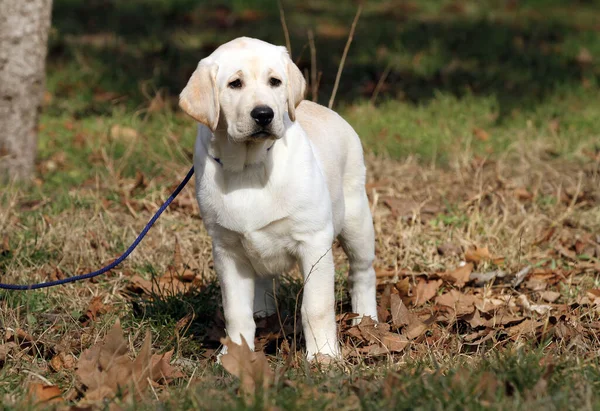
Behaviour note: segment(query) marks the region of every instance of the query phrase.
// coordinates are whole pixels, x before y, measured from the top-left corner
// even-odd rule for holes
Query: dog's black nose
[[[253,109],[250,114],[257,124],[263,127],[271,123],[274,116],[273,110],[268,106],[258,106]]]

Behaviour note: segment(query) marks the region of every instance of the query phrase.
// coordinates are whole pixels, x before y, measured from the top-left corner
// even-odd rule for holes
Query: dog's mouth
[[[264,130],[261,130],[257,131],[250,135],[253,138],[265,138],[272,137],[272,134],[267,131],[263,129]]]

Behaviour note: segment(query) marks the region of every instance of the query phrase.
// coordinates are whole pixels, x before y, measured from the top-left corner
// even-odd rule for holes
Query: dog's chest
[[[200,191],[205,195],[200,195],[198,199],[204,221],[212,237],[227,247],[237,247],[247,257],[258,275],[273,275],[288,271],[292,268],[296,261],[290,250],[295,248],[293,237],[296,219],[290,217],[293,211],[298,211],[294,205],[294,196],[279,187],[268,185],[258,188],[248,184],[238,186],[225,192],[219,190],[212,184],[208,184]]]
[[[296,261],[291,251],[295,248],[294,243],[290,234],[286,227],[288,224],[284,221],[278,221],[262,229],[243,234],[239,234],[240,243],[257,274],[262,275],[273,275],[282,273],[288,271],[292,268]]]

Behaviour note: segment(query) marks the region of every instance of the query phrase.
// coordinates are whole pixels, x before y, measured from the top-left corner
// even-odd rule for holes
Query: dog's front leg
[[[243,256],[217,245],[213,245],[213,257],[221,288],[222,298],[227,334],[235,344],[241,344],[243,336],[251,350],[254,350],[255,323],[253,316],[254,290],[255,274],[250,264]],[[226,346],[220,354],[224,354],[228,351]]]
[[[303,245],[300,249],[299,259],[304,281],[303,297],[301,311],[304,336],[306,341],[307,356],[310,361],[318,354],[326,355],[332,357],[338,357],[340,353],[338,344],[335,317],[335,296],[334,287],[335,271],[331,247],[331,238],[325,235],[325,241],[312,241]]]

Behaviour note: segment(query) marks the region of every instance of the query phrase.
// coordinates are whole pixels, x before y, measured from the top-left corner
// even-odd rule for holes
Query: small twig
[[[27,370],[23,370],[20,372],[23,372],[37,378],[43,382],[45,384],[50,386],[54,385],[53,383],[41,375],[37,373]]]
[[[362,2],[358,6],[357,12],[353,21],[346,45],[344,49],[336,77],[331,97],[329,101],[328,107],[331,109],[335,100],[336,95],[339,83],[345,62],[350,46],[352,42],[356,26],[359,18],[362,12],[363,6]]]
[[[302,46],[302,47],[300,52],[294,61],[296,65],[300,65],[299,64],[303,56],[304,51],[305,51],[308,46],[308,42]]]
[[[198,368],[199,367],[194,367],[192,374],[188,380],[187,384],[186,385],[185,390],[188,390]]]
[[[281,313],[279,308],[278,299],[277,301],[276,287],[275,280],[273,280],[273,298],[275,306],[277,316],[281,332],[284,338],[286,337],[284,329],[283,320],[282,322]]]
[[[283,29],[286,43],[286,47],[291,59],[292,53],[291,43],[290,39],[289,32],[286,22],[285,15],[283,7],[281,0],[278,0],[278,5],[280,17],[281,24]]]
[[[159,397],[155,389],[152,384],[152,380],[148,377],[147,376],[147,380],[149,387],[150,385],[151,390],[154,395],[156,400],[159,401]]]
[[[517,257],[518,259],[517,263],[519,266],[521,262],[522,246],[522,240],[524,232],[524,227],[520,227],[522,228],[519,231],[519,244],[518,248]]]
[[[310,50],[311,60],[311,68],[310,77],[312,100],[314,102],[316,102],[318,97],[317,70],[316,53],[316,49],[315,45],[313,31],[308,29],[308,38]]]
[[[392,67],[392,63],[390,61],[386,67],[379,80],[375,88],[372,96],[370,102],[373,106],[374,105],[377,98],[380,92],[380,91],[384,84],[386,79],[390,72]]]

